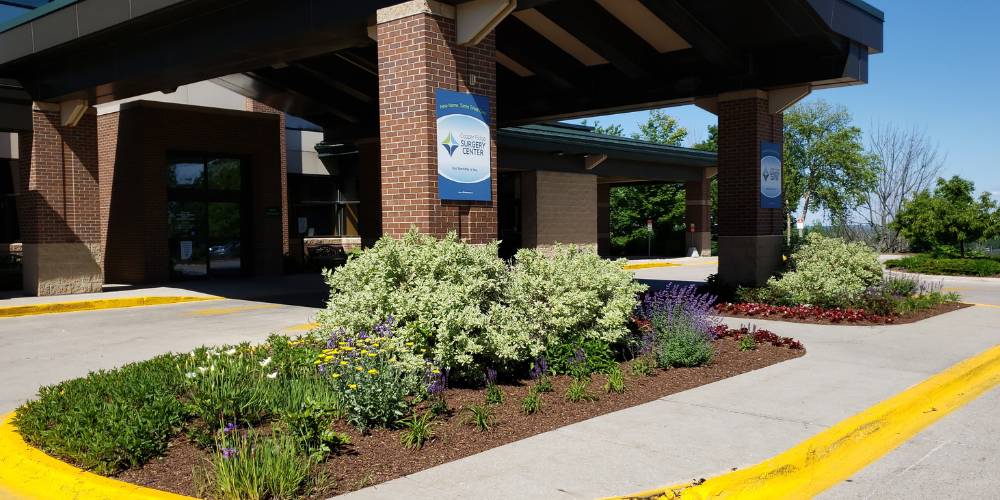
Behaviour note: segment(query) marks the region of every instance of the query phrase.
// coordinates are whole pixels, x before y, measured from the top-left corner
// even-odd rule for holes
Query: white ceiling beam
[[[660,53],[665,53],[692,48],[690,44],[663,21],[638,0],[596,0],[597,3]]]
[[[604,162],[608,159],[608,154],[588,154],[584,156],[584,165],[587,170],[591,170],[595,168]]]
[[[606,59],[597,53],[573,35],[535,9],[526,9],[514,13],[513,16],[523,22],[562,50],[570,55],[586,66],[595,66],[609,63]]]
[[[457,35],[456,40],[459,45],[466,46],[476,45],[491,32],[504,19],[518,6],[516,0],[473,0],[456,6],[456,25]]]
[[[86,100],[77,99],[59,102],[60,114],[60,121],[62,126],[67,127],[75,127],[85,114],[90,105]]]
[[[497,63],[521,77],[528,77],[536,74],[532,71],[498,50],[496,53],[496,57]]]

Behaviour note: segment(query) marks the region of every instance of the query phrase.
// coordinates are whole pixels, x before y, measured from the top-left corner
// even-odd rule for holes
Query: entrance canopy
[[[692,103],[700,97],[751,88],[818,87],[866,83],[868,55],[882,50],[882,12],[859,0],[519,0],[514,11],[496,26],[498,121],[505,126],[600,113]],[[375,44],[370,35],[377,10],[395,4],[400,0],[311,1],[277,2],[270,0],[167,0],[122,2],[111,0],[56,0],[0,27],[0,77],[18,82],[33,100],[59,102],[80,99],[95,104],[158,91],[169,92],[180,85],[213,78],[235,91],[324,126],[329,133],[345,138],[378,136],[378,72]],[[23,105],[27,98],[8,85],[0,96],[0,106]]]

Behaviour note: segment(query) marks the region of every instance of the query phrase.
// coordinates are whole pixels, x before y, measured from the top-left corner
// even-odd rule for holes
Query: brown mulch
[[[892,317],[892,322],[866,320],[850,322],[846,321],[835,322],[815,317],[803,318],[787,318],[781,315],[744,315],[726,312],[721,313],[715,310],[714,314],[720,317],[741,318],[752,320],[764,320],[826,325],[857,326],[874,326],[907,324],[969,307],[973,304],[961,303],[943,303],[931,308],[916,311],[903,315]]]
[[[520,402],[528,393],[531,382],[501,385],[504,396],[503,403],[493,407],[494,426],[485,433],[466,423],[467,405],[485,403],[484,389],[448,389],[446,399],[451,412],[434,418],[434,439],[418,450],[406,450],[400,443],[401,430],[376,429],[364,436],[345,423],[337,422],[337,430],[351,435],[352,444],[320,466],[330,480],[313,491],[311,497],[324,498],[384,482],[564,426],[615,411],[655,400],[662,397],[804,355],[805,350],[794,350],[765,344],[752,351],[740,352],[736,340],[724,339],[716,342],[717,353],[712,363],[705,367],[653,370],[653,376],[633,376],[627,363],[623,368],[626,374],[626,393],[609,395],[604,390],[604,375],[594,375],[589,391],[599,397],[598,401],[573,403],[565,401],[564,395],[571,380],[568,376],[552,377],[554,392],[542,394],[542,408],[540,413],[528,416],[521,413]],[[165,456],[151,461],[142,467],[125,471],[116,479],[172,492],[194,496],[197,488],[191,470],[204,463],[209,455],[180,436],[172,442]]]

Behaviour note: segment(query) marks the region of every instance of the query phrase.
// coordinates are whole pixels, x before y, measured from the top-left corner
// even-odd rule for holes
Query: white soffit
[[[691,48],[691,45],[638,0],[597,0],[595,1],[649,44],[661,53],[666,53]]]
[[[511,14],[564,51],[586,66],[595,66],[608,63],[607,60],[587,46],[573,35],[535,9],[527,9]]]
[[[530,70],[500,51],[496,51],[496,57],[497,63],[521,77],[527,77],[532,76],[535,74]]]

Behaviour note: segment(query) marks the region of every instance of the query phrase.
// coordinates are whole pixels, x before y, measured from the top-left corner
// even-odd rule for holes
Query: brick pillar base
[[[685,183],[686,202],[685,223],[686,256],[711,256],[711,248],[710,216],[711,204],[711,179],[705,179],[700,181],[689,181]]]
[[[756,286],[762,284],[777,271],[781,263],[783,219],[783,209],[760,208],[760,145],[762,141],[782,144],[782,114],[770,114],[766,92],[756,90],[720,95],[718,100],[719,146],[718,156],[719,222],[719,276],[723,282],[732,285]]]
[[[495,34],[491,33],[476,46],[463,47],[456,44],[456,27],[453,7],[435,2],[411,1],[378,11],[378,52],[381,153],[382,229],[384,234],[399,237],[415,226],[420,232],[440,236],[454,230],[465,240],[474,243],[494,241],[498,234],[496,199],[497,182]],[[438,149],[436,129],[435,92],[437,88],[488,96],[492,116],[490,126],[491,142],[492,202],[441,201],[438,195],[437,159]]]
[[[75,127],[61,126],[59,108],[43,103],[36,103],[33,113],[33,132],[22,134],[20,145],[18,200],[17,205],[23,243],[23,258],[22,262],[24,290],[29,294],[41,296],[78,293],[100,292],[103,285],[103,246],[101,242],[101,220],[98,163],[96,113],[90,109]]]

